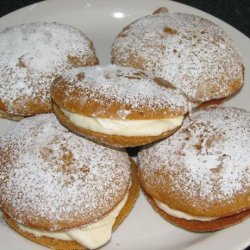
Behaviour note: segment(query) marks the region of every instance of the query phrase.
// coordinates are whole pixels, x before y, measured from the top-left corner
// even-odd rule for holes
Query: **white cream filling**
[[[154,199],[154,200],[161,209],[168,214],[175,217],[184,219],[189,220],[207,221],[210,221],[215,219],[219,217],[212,217],[194,216],[181,211],[177,210],[171,208],[165,204],[161,202],[156,199]]]
[[[93,131],[110,135],[133,136],[155,136],[160,135],[165,132],[173,129],[181,125],[184,118],[184,116],[179,116],[175,118],[162,119],[142,120],[120,120],[104,118],[89,117],[71,112],[64,109],[60,109],[68,118],[73,124],[79,127]]]
[[[77,228],[66,231],[60,232],[52,232],[39,230],[35,229],[19,224],[17,224],[21,230],[31,233],[36,236],[40,237],[44,236],[57,239],[73,241],[77,241],[80,244],[90,249],[95,249],[107,243],[111,238],[112,232],[112,228],[115,221],[120,212],[126,203],[128,198],[129,192],[127,193],[121,202],[106,216],[100,220],[96,222],[80,228]]]

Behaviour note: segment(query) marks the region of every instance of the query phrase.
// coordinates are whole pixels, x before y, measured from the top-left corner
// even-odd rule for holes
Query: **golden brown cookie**
[[[226,107],[219,107],[205,110],[196,111],[184,121],[182,128],[169,138],[144,149],[139,154],[139,177],[142,186],[149,200],[155,209],[165,218],[173,223],[189,230],[200,231],[214,231],[231,225],[249,216],[250,202],[250,185],[249,181],[250,175],[250,113],[238,108]]]
[[[63,249],[68,250],[82,250],[86,249],[85,247],[75,241],[68,241],[46,237],[38,237],[30,233],[24,231],[16,224],[14,220],[10,219],[8,216],[4,215],[5,220],[13,229],[26,238],[35,242],[39,244],[43,245],[52,249],[63,250]],[[137,167],[133,161],[131,161],[132,177],[132,182],[131,186],[129,190],[129,194],[128,199],[125,205],[117,217],[114,224],[112,228],[112,231],[116,230],[117,228],[127,216],[133,207],[139,194],[140,188],[137,175]]]
[[[89,66],[98,64],[98,60],[96,56],[93,44],[83,32],[72,26],[63,24],[56,23],[36,22],[38,23],[22,24],[8,28],[0,32],[0,52],[1,56],[0,67],[0,110],[1,116],[10,119],[19,119],[22,117],[43,113],[51,112],[50,91],[50,86],[57,75],[72,68],[78,67]]]
[[[7,221],[15,230],[24,236],[38,243],[57,249],[71,249],[96,248],[108,242],[111,236],[111,231],[117,228],[133,207],[139,192],[139,188],[136,165],[132,162],[124,151],[105,147],[97,144],[71,133],[61,125],[53,114],[45,114],[24,119],[2,137],[0,143],[0,150],[1,156],[0,163],[1,167],[0,172],[0,205]]]
[[[179,128],[185,115],[189,109],[189,103],[179,90],[175,89],[170,83],[167,88],[161,86],[165,81],[148,77],[145,73],[137,69],[112,65],[106,66],[97,66],[74,69],[57,78],[52,85],[51,94],[54,106],[54,111],[61,123],[74,132],[95,140],[112,146],[121,147],[138,146],[167,137]]]
[[[114,42],[112,48],[112,62],[118,65],[134,67],[144,70],[154,75],[162,78],[170,82],[184,93],[195,106],[211,100],[224,98],[230,96],[241,88],[244,78],[244,69],[241,57],[237,48],[233,42],[221,28],[210,21],[200,17],[189,14],[179,13],[165,13],[160,11],[155,14],[140,18],[126,27],[119,33]]]

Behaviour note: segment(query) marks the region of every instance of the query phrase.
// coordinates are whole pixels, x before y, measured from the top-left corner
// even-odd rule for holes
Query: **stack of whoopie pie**
[[[0,138],[0,205],[4,218],[13,229],[28,239],[53,249],[97,249],[109,241],[112,233],[132,209],[139,193],[139,181],[150,204],[163,218],[178,226],[191,231],[215,231],[236,223],[250,216],[250,113],[239,108],[215,106],[237,92],[243,85],[244,69],[238,49],[221,28],[209,21],[193,15],[180,13],[167,13],[163,7],[152,14],[142,18],[125,27],[116,38],[112,47],[112,65],[99,65],[93,44],[87,36],[74,27],[55,23],[34,23],[15,26],[0,32],[0,113],[3,118],[21,120]],[[143,145],[138,154],[138,168],[125,149]]]
[[[53,81],[60,75],[72,69],[99,64],[92,41],[79,30],[71,26],[54,23],[44,23],[40,22],[15,26],[0,32],[0,51],[1,55],[0,66],[0,101],[1,115],[6,118],[18,120],[25,117],[31,116],[23,119],[12,128],[1,138],[0,147],[1,156],[0,163],[0,202],[4,218],[11,227],[26,238],[48,247],[56,249],[95,249],[107,243],[110,239],[113,230],[117,228],[133,207],[139,192],[139,185],[136,165],[129,157],[125,150],[108,147],[93,142],[70,132],[60,124],[55,115],[51,113],[52,109],[50,91]],[[178,110],[181,114],[188,111],[181,107],[185,105],[184,97]],[[181,121],[175,127],[180,126]]]

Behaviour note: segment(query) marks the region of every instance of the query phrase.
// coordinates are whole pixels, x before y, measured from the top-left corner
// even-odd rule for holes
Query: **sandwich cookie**
[[[42,113],[51,112],[50,91],[50,86],[57,75],[72,68],[87,66],[98,64],[98,60],[95,54],[95,50],[92,42],[83,32],[72,26],[56,23],[37,22],[37,23],[24,24],[11,27],[0,32],[0,55],[1,59],[0,64],[0,116],[11,119],[18,120],[24,117]]]
[[[125,147],[136,146],[152,142],[168,136],[178,129],[182,123],[183,119],[189,108],[189,103],[185,97],[169,83],[167,88],[161,86],[162,82],[167,83],[160,79],[153,79],[149,77],[143,72],[137,69],[112,65],[106,66],[97,66],[74,69],[63,74],[53,82],[51,93],[55,112],[61,123],[67,127],[72,131],[97,141],[110,145],[120,147]]]
[[[250,215],[250,113],[238,108],[224,107],[215,109],[201,110],[196,112],[184,121],[182,128],[169,138],[154,145],[144,149],[139,154],[139,178],[144,191],[149,201],[153,207],[162,217],[176,225],[192,231],[213,231],[224,228],[239,222]]]
[[[244,73],[244,69],[241,57],[238,50],[233,42],[222,29],[210,21],[200,17],[189,14],[179,13],[165,13],[159,9],[156,14],[143,17],[124,28],[116,38],[112,47],[112,62],[118,65],[135,67],[146,71],[154,75],[162,78],[170,82],[176,87],[183,91],[195,108],[204,102],[213,101],[230,96],[240,89],[243,83]]]
[[[95,249],[105,244],[110,240],[112,232],[123,220],[131,210],[138,195],[139,189],[135,164],[129,158],[127,153],[96,144],[70,132],[61,125],[53,114],[43,114],[24,119],[2,137],[0,144],[0,193],[0,205],[7,223],[15,230],[26,238],[48,247],[56,249],[74,250],[79,249]]]

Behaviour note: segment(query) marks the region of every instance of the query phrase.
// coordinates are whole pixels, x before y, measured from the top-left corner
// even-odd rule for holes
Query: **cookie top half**
[[[8,28],[0,32],[0,110],[9,114],[14,114],[24,116],[49,112],[51,111],[50,96],[50,86],[56,76],[66,70],[76,67],[94,65],[98,63],[92,41],[81,31],[72,26],[63,24],[55,23],[38,22],[18,25]]]
[[[179,13],[160,13],[140,18],[126,27],[119,33],[114,42],[112,48],[112,60],[115,64],[139,68],[168,81],[181,90],[187,95],[190,101],[197,104],[215,99],[220,99],[229,96],[238,90],[242,86],[244,78],[244,69],[239,51],[234,43],[220,27],[210,21],[200,17],[189,14]]]
[[[184,121],[182,128],[169,138],[154,145],[144,149],[139,154],[140,179],[147,193],[152,197],[166,204],[172,208],[192,215],[201,216],[216,217],[227,216],[250,208],[250,113],[238,108],[224,107],[198,111]]]
[[[183,115],[189,111],[189,103],[183,94],[169,83],[167,87],[161,87],[161,79],[155,79],[151,78],[141,70],[133,68],[113,65],[97,66],[80,68],[71,70],[63,74],[58,78],[54,82],[51,89],[51,95],[54,102],[61,108],[90,117],[106,118],[124,120],[157,119],[177,117]]]
[[[99,145],[76,135],[70,132],[61,125],[53,114],[44,114],[24,119],[0,138],[0,193],[0,204],[5,214],[14,220],[29,227],[52,231],[61,231],[95,222],[110,212],[124,197],[128,191],[131,180],[130,162],[127,153]]]

